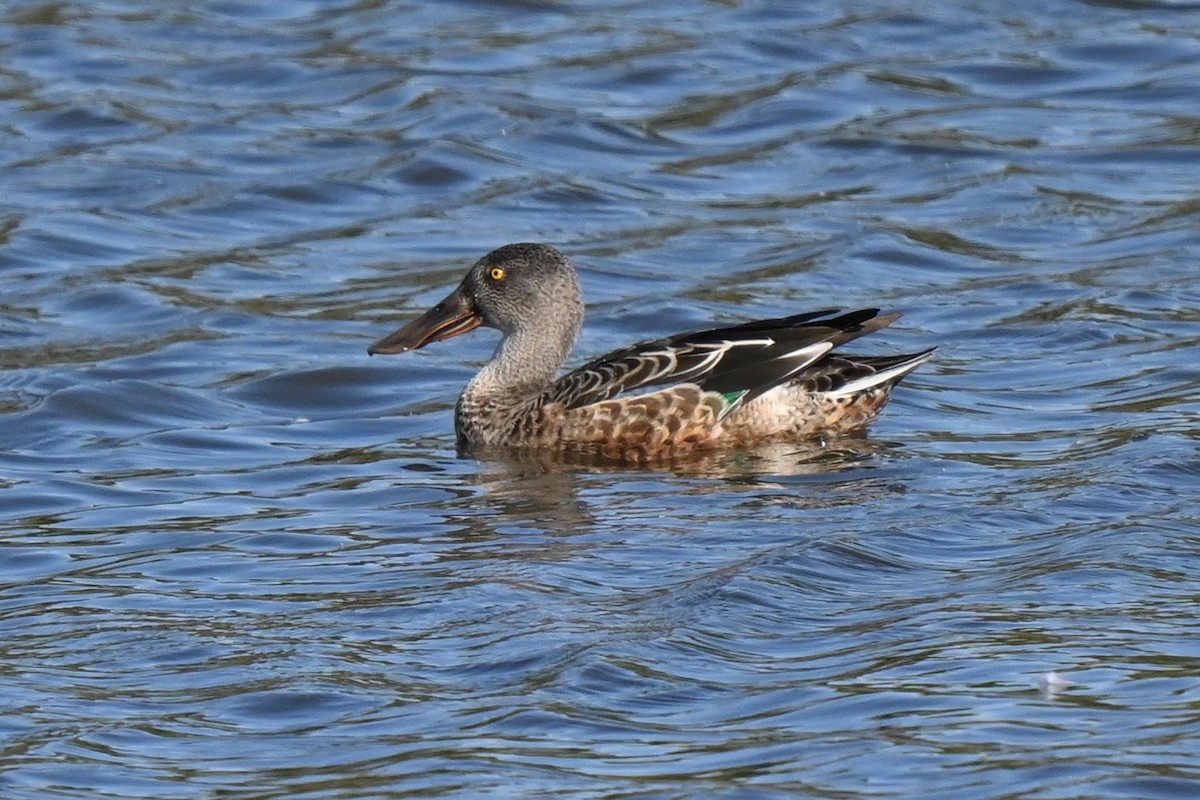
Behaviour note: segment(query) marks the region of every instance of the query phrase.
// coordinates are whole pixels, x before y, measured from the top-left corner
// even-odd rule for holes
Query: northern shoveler
[[[895,356],[855,356],[831,353],[836,347],[891,324],[901,315],[866,309],[845,313],[830,309],[642,342],[610,353],[556,378],[573,346],[585,316],[577,271],[561,252],[545,244],[524,243],[505,245],[480,258],[450,295],[406,326],[370,345],[369,354],[402,353],[488,325],[503,334],[494,356],[467,385],[456,405],[455,428],[460,447],[549,448],[592,454],[621,461],[645,462],[676,458],[701,449],[850,432],[864,427],[880,413],[896,383],[931,357],[934,350]]]

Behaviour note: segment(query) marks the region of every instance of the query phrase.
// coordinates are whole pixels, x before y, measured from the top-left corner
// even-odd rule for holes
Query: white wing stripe
[[[756,346],[761,348],[770,347],[776,343],[771,337],[762,339],[750,339],[728,340],[717,343],[708,343],[688,346],[684,348],[647,352],[641,355],[652,357],[664,357],[666,361],[661,368],[653,373],[653,379],[670,375],[674,369],[673,377],[682,379],[706,374],[712,371],[732,348],[742,346]],[[697,355],[704,350],[710,351],[699,362],[685,369],[678,369],[679,356],[680,352],[689,352]]]
[[[797,359],[799,363],[795,364],[787,373],[783,380],[785,381],[818,360],[833,349],[834,345],[829,342],[819,342],[796,350],[781,356],[777,360],[788,360]]]
[[[849,382],[829,394],[835,397],[859,392],[867,390],[913,370],[927,359],[922,359],[917,361],[908,361]]]

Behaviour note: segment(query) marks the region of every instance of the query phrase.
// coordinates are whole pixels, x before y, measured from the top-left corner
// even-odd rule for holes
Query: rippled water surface
[[[0,3],[0,795],[4,798],[248,798],[549,797],[598,798],[1195,798],[1200,787],[1200,7],[1186,3],[393,2],[111,2]],[[776,447],[652,471],[458,458],[451,431],[456,393],[495,347],[487,332],[400,357],[367,359],[366,345],[441,297],[477,256],[507,241],[552,241],[579,264],[590,309],[578,359],[651,336],[822,307],[880,306],[906,315],[859,349],[885,354],[940,346],[938,359],[911,376],[867,438],[814,448]]]

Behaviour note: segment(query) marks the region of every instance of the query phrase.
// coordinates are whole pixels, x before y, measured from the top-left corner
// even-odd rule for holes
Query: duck
[[[646,463],[680,459],[699,452],[792,440],[808,440],[861,432],[879,415],[898,382],[933,356],[936,348],[903,355],[862,356],[842,353],[836,348],[890,325],[901,316],[874,308],[845,312],[832,308],[644,341],[610,352],[560,375],[580,333],[585,316],[578,271],[564,254],[548,244],[526,242],[503,245],[478,259],[447,297],[401,328],[369,345],[368,354],[401,354],[468,333],[482,326],[499,330],[501,337],[493,356],[466,385],[455,405],[454,424],[459,450],[554,451],[586,454],[620,462]]]

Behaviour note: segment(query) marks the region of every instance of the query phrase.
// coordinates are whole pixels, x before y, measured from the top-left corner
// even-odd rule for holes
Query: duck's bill
[[[460,290],[456,291],[419,317],[395,332],[378,340],[368,348],[368,354],[398,354],[421,348],[428,344],[457,336],[473,330],[482,324],[482,319],[468,298]]]

